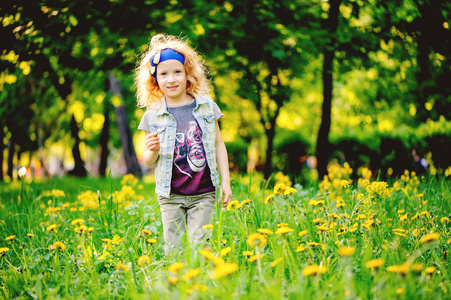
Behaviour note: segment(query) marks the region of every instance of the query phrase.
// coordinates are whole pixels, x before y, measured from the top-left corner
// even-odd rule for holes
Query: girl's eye
[[[160,73],[161,76],[165,76],[166,74],[166,72],[164,72]]]

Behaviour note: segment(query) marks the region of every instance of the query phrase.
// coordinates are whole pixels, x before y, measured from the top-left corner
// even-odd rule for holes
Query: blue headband
[[[152,75],[156,78],[156,73],[157,65],[162,62],[168,60],[177,60],[183,64],[184,64],[185,60],[184,56],[171,48],[167,48],[157,53],[150,58],[151,70]]]

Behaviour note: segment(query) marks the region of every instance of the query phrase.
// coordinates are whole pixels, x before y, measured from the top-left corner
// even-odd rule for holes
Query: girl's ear
[[[191,87],[191,82],[189,81],[187,81],[186,88],[187,91],[190,91]]]

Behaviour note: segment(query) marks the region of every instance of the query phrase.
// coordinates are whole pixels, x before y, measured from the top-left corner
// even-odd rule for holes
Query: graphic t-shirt
[[[195,99],[190,103],[183,106],[167,106],[168,112],[173,115],[177,123],[173,168],[171,186],[171,192],[175,194],[186,195],[198,195],[214,191],[215,187],[213,186],[202,139],[202,131],[195,118],[192,113],[196,105]],[[215,117],[218,118],[223,115],[215,103]]]

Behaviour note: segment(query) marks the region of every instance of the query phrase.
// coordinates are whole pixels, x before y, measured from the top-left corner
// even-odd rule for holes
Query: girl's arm
[[[143,158],[144,162],[148,165],[151,166],[153,165],[157,162],[159,155],[160,146],[158,134],[157,132],[150,133],[146,132],[144,149]]]
[[[227,152],[219,127],[218,122],[216,122],[216,144],[215,142],[216,150],[216,158],[219,170],[221,177],[222,185],[220,193],[220,203],[225,207],[232,199],[232,193],[230,185],[229,165]]]

